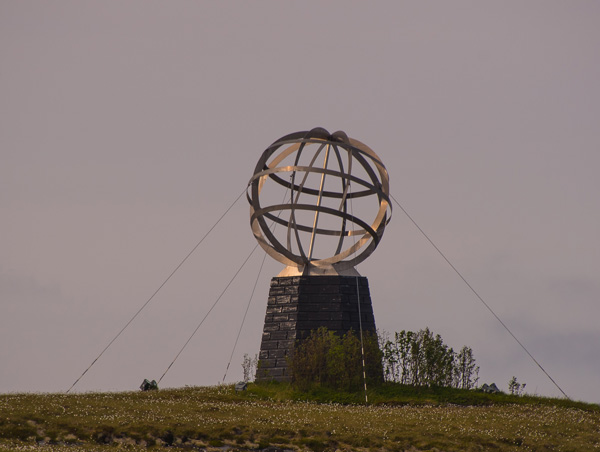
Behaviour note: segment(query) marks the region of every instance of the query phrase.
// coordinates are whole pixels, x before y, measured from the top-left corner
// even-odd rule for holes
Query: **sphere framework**
[[[380,159],[369,147],[339,131],[332,134],[320,127],[310,131],[298,132],[287,135],[276,141],[264,151],[249,182],[247,195],[250,206],[251,228],[258,242],[270,256],[288,266],[306,270],[310,268],[326,271],[333,269],[337,271],[349,269],[366,259],[378,245],[391,216],[388,173]]]

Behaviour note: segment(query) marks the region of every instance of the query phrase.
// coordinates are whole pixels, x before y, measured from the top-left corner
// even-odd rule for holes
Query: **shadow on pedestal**
[[[351,330],[358,334],[360,330],[358,298],[360,298],[360,314],[362,318],[362,331],[376,333],[376,329],[367,278],[350,276],[292,276],[272,278],[259,357],[259,363],[255,381],[291,381],[292,377],[288,369],[288,358],[292,356],[294,348],[304,338],[308,337],[313,330],[323,327],[341,336]]]

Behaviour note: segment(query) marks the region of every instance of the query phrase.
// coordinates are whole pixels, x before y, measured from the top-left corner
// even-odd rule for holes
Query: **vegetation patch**
[[[364,404],[364,392],[336,391],[326,387],[316,387],[305,393],[285,383],[249,384],[247,391],[237,393],[232,386],[202,387],[146,392],[65,394],[18,394],[0,395],[0,452],[20,450],[43,450],[55,452],[102,451],[121,449],[135,451],[149,448],[171,450],[238,450],[242,451],[275,450],[313,451],[358,450],[442,450],[446,451],[479,450],[592,450],[600,448],[600,406],[565,400],[503,394],[486,394],[478,391],[445,387],[408,386],[389,382],[368,390],[370,405]]]

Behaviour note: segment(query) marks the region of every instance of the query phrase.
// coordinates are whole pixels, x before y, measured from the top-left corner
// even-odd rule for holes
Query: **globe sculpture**
[[[391,216],[388,173],[380,159],[369,147],[339,131],[332,134],[321,127],[307,131],[297,132],[282,137],[269,146],[260,157],[248,186],[247,197],[250,204],[250,217],[253,234],[268,255],[288,266],[279,276],[308,275],[358,275],[354,267],[368,257],[379,244]]]
[[[289,363],[297,347],[314,331],[324,328],[340,336],[351,331],[377,333],[367,277],[358,275],[355,267],[372,253],[380,242],[391,215],[388,174],[381,160],[369,147],[339,131],[331,134],[322,127],[283,136],[267,148],[259,159],[248,185],[247,196],[250,206],[251,228],[260,245],[268,254],[287,266],[280,274],[271,279],[256,377],[257,381],[292,381],[294,377]]]

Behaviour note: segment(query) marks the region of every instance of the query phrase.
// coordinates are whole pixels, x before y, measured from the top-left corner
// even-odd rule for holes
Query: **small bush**
[[[357,391],[363,386],[363,356],[360,339],[351,330],[341,337],[326,328],[322,327],[314,331],[296,346],[293,357],[289,361],[289,366],[292,372],[293,383],[299,390],[307,390],[313,387],[320,386],[345,391]],[[377,338],[374,334],[368,332],[363,334],[365,365],[365,371],[368,384],[379,384],[383,381],[382,354],[379,348]]]

